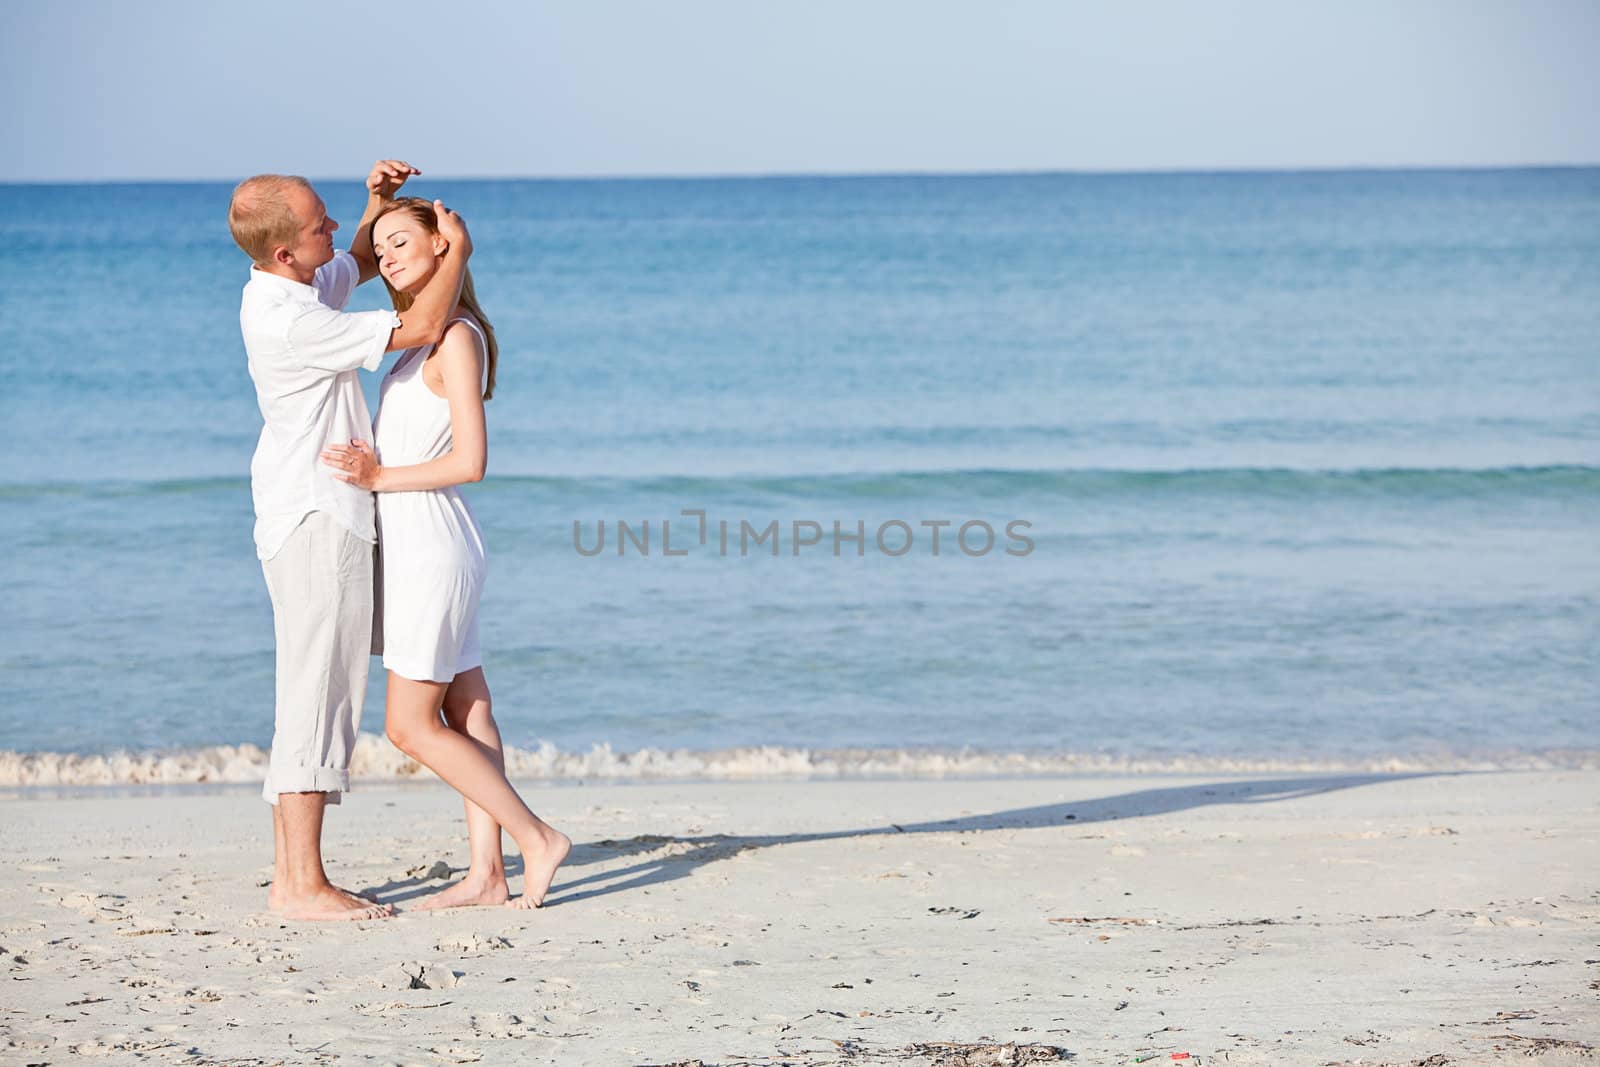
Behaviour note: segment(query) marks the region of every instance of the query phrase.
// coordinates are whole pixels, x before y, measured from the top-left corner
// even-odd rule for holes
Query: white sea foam
[[[816,749],[763,746],[701,751],[647,748],[628,752],[615,752],[609,744],[597,744],[586,752],[562,751],[546,741],[535,748],[505,750],[507,769],[512,778],[555,781],[602,780],[776,780],[854,778],[934,779],[952,777],[1034,776],[1094,773],[1399,773],[1427,771],[1600,769],[1600,750],[1408,755],[1358,759],[1268,758],[1167,755],[1145,757],[1066,752],[998,752],[969,749]],[[106,786],[261,782],[267,769],[268,752],[252,744],[210,746],[182,751],[100,755],[0,752],[0,787],[57,786]],[[352,764],[353,778],[374,782],[431,779],[433,775],[376,734],[362,734]]]

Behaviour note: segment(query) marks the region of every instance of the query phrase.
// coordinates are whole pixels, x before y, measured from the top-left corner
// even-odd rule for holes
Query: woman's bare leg
[[[467,906],[501,905],[510,899],[504,868],[501,826],[482,808],[463,796],[471,856],[468,872],[461,881],[417,904],[417,910]],[[501,737],[492,716],[491,698],[481,667],[459,675],[448,685],[443,698],[444,720],[451,730],[474,741],[503,773],[504,767]]]
[[[570,851],[571,840],[532,813],[504,776],[503,761],[491,757],[477,740],[452,730],[440,716],[449,686],[445,683],[406,679],[390,671],[388,677],[386,724],[389,739],[403,752],[427,766],[481,809],[516,841],[524,861],[524,907],[541,905],[555,872]]]

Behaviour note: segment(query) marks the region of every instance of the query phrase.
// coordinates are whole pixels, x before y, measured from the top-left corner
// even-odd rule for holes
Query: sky
[[[324,177],[363,174],[379,156],[407,158],[431,176],[607,176],[1546,165],[1600,162],[1600,0],[1115,0],[805,0],[608,0],[440,2],[240,4],[168,0],[0,0],[7,26],[0,42],[0,181],[229,180],[268,169]]]

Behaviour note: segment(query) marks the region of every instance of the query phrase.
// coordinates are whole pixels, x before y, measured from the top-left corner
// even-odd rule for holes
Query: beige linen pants
[[[309,512],[275,556],[261,563],[273,610],[276,645],[276,711],[269,770],[263,789],[264,800],[276,806],[279,793],[325,792],[328,804],[337,804],[349,786],[349,772],[366,690],[372,632],[374,548],[324,512]]]

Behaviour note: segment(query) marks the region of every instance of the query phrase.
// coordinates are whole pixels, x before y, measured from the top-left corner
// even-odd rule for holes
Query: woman
[[[516,907],[539,907],[556,870],[570,851],[570,840],[533,814],[506,779],[501,742],[481,664],[476,613],[486,569],[481,531],[456,486],[482,480],[487,456],[484,403],[493,393],[498,350],[493,331],[478,305],[468,271],[445,334],[438,344],[404,351],[382,382],[372,448],[359,441],[326,449],[321,455],[335,476],[376,492],[381,571],[374,652],[381,652],[387,672],[386,730],[391,742],[456,788],[465,798],[471,858],[465,879],[417,906],[421,909],[506,903]],[[434,275],[446,249],[431,202],[406,196],[381,207],[372,225],[373,252],[396,309],[403,312]],[[522,897],[510,901],[501,847],[501,828],[510,833],[523,855],[525,881]]]

